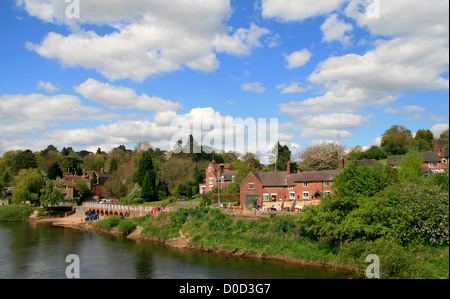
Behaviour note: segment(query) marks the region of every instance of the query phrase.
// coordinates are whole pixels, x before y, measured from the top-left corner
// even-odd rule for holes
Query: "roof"
[[[252,172],[255,177],[261,182],[262,186],[278,187],[285,186],[293,186],[297,182],[334,181],[334,175],[339,174],[339,171],[331,170],[325,171],[315,171],[298,173],[289,175],[285,172]]]
[[[437,152],[425,152],[419,153],[419,155],[423,160],[424,163],[435,162],[440,162],[442,157],[443,158],[448,158],[448,154],[449,152],[447,148],[441,155]],[[403,155],[396,155],[394,156],[389,156],[387,159],[387,164],[390,165],[398,165],[403,157],[405,156]]]
[[[447,138],[438,138],[440,139],[436,139],[435,141],[437,145],[441,148],[444,148],[447,143],[449,139]]]
[[[233,176],[239,172],[235,170],[227,170],[223,172],[222,176],[224,177],[225,181],[231,181]]]
[[[383,165],[376,160],[374,159],[367,159],[363,160],[360,160],[352,161],[360,166],[377,167],[383,167]]]

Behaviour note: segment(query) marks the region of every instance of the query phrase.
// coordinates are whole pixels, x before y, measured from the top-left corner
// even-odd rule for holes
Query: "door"
[[[250,206],[248,207],[254,206],[254,201],[256,200],[258,196],[256,195],[246,195],[246,206]]]

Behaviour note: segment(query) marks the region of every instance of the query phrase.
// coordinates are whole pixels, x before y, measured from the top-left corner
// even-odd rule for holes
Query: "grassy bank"
[[[429,278],[433,279],[448,278],[449,253],[448,246],[412,246],[404,247],[393,241],[382,238],[372,241],[337,242],[328,238],[317,238],[306,236],[303,232],[303,225],[299,216],[275,215],[268,217],[261,217],[260,221],[242,219],[223,213],[218,210],[206,208],[198,209],[182,209],[175,212],[152,215],[135,219],[135,224],[143,227],[141,234],[147,237],[164,241],[180,237],[180,232],[189,239],[189,245],[211,251],[224,251],[243,255],[259,257],[302,260],[319,264],[325,263],[336,267],[353,269],[358,276],[364,277],[367,264],[364,259],[370,254],[379,254],[382,274],[382,278]]]
[[[0,207],[0,222],[16,222],[25,221],[29,219],[30,215],[34,212],[35,208],[30,208],[25,206],[17,205],[8,205],[10,206],[6,206]]]

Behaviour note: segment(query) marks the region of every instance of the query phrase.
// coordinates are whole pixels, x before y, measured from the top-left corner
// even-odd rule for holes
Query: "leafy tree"
[[[403,126],[393,125],[390,129],[386,130],[382,135],[381,146],[388,154],[395,155],[402,155],[406,153],[411,149],[416,149],[418,144],[417,140],[414,139],[410,130]]]
[[[59,166],[60,165],[56,162],[54,162],[50,167],[48,170],[47,175],[50,180],[53,180],[57,178],[58,177],[62,177],[63,175],[63,173]]]
[[[422,167],[423,159],[419,156],[417,152],[410,152],[402,158],[399,165],[398,174],[399,181],[404,183],[411,182],[418,183],[422,181],[422,175],[421,171]]]
[[[14,158],[14,163],[13,165],[14,173],[17,173],[22,169],[37,168],[37,160],[35,155],[29,150],[24,150],[26,151],[19,151],[15,157]]]
[[[153,160],[149,151],[144,151],[139,161],[138,167],[133,177],[133,182],[138,183],[142,188],[145,177],[146,174],[151,171],[154,171]]]
[[[449,138],[449,129],[448,129],[444,131],[440,134],[440,138]]]
[[[40,192],[44,184],[44,180],[42,176],[37,169],[21,169],[14,179],[15,183],[13,190],[12,200],[17,203],[24,202],[28,200],[32,202],[36,202],[39,200]]]
[[[48,180],[45,187],[44,187],[40,190],[41,194],[40,199],[40,204],[45,207],[54,206],[56,205],[64,199],[61,189],[52,181]]]
[[[434,136],[432,132],[429,130],[421,129],[416,132],[415,138],[418,142],[419,147],[418,150],[421,151],[426,151],[430,149],[434,146]]]
[[[361,195],[364,196],[373,196],[391,184],[391,179],[389,175],[383,171],[382,167],[374,167],[360,166],[356,163],[352,163],[337,175],[335,177],[333,188],[338,196],[349,197],[353,197]]]
[[[86,179],[80,179],[76,181],[75,180],[74,186],[75,184],[75,187],[81,195],[81,196],[85,196],[86,194],[90,193],[90,191],[85,180]]]
[[[116,159],[114,158],[110,161],[109,172],[109,173],[113,173],[113,172],[117,171],[118,167],[118,164]]]
[[[379,160],[387,158],[387,154],[383,149],[379,147],[374,145],[375,146],[372,146],[367,150],[361,154],[360,159],[372,159]]]

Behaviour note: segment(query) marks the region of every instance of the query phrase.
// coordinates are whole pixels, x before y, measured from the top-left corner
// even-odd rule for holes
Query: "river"
[[[188,250],[178,250],[154,243],[130,240],[123,237],[106,234],[54,226],[48,223],[0,223],[0,279],[66,279],[66,270],[73,260],[66,261],[67,256],[73,254],[79,257],[79,273],[81,279],[304,279],[340,279],[351,278],[348,274],[317,268],[240,258],[230,258]]]

